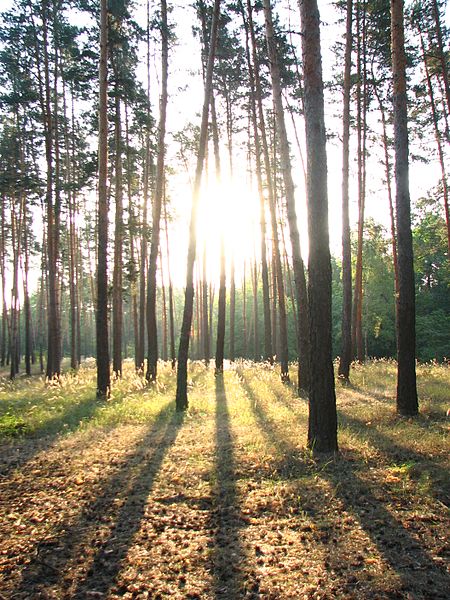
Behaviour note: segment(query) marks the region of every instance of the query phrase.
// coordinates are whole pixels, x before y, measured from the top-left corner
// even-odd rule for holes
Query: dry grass
[[[239,362],[218,378],[199,363],[191,365],[190,410],[182,417],[173,411],[175,378],[169,367],[163,365],[158,385],[146,387],[128,364],[124,380],[115,383],[112,399],[102,404],[95,400],[93,368],[88,366],[75,375],[66,375],[59,386],[47,387],[39,378],[0,383],[1,464],[0,487],[0,598],[330,598],[447,598],[450,584],[448,569],[448,445],[449,368],[435,364],[418,368],[421,414],[417,419],[401,419],[394,414],[395,363],[380,360],[354,369],[351,387],[337,387],[341,454],[333,459],[317,460],[306,450],[307,402],[295,395],[294,386],[281,385],[275,368]]]

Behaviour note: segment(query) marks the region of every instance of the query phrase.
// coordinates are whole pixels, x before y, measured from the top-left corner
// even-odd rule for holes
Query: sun
[[[222,236],[224,241],[226,262],[228,271],[233,259],[234,261],[236,276],[239,280],[244,270],[244,265],[248,265],[255,260],[259,261],[260,229],[260,212],[258,195],[249,182],[244,179],[227,179],[219,183],[213,182],[205,186],[201,197],[198,216],[197,231],[197,246],[201,254],[206,247],[207,272],[211,281],[218,280],[220,271],[220,249]]]

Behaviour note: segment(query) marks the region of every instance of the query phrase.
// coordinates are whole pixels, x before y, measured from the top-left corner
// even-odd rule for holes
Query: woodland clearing
[[[95,400],[95,370],[91,364],[63,376],[59,385],[47,386],[40,376],[0,381],[0,598],[259,598],[268,599],[291,598],[447,598],[450,587],[448,534],[449,528],[449,420],[445,417],[449,402],[450,372],[447,365],[430,364],[418,366],[420,416],[410,420],[395,415],[395,362],[376,361],[352,368],[352,386],[337,385],[340,455],[316,459],[306,448],[308,401],[297,396],[294,385],[281,384],[275,367],[237,361],[217,377],[201,363],[190,363],[189,410],[183,416],[174,412],[175,375],[168,364],[161,367],[157,385],[146,385],[127,362],[123,379],[115,382],[109,401]]]

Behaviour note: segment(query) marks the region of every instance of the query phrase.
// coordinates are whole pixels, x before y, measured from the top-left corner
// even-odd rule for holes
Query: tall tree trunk
[[[25,336],[25,371],[27,375],[31,375],[32,345],[32,334],[31,311],[29,291],[29,244],[27,218],[27,205],[24,201],[24,213],[23,217],[24,225],[23,232],[24,254],[23,277],[24,303]]]
[[[307,296],[306,282],[303,261],[301,256],[300,243],[295,202],[295,190],[293,181],[289,147],[282,103],[281,81],[273,25],[270,0],[264,0],[264,4],[266,36],[270,67],[274,105],[281,159],[282,172],[285,191],[286,204],[289,227],[297,299],[298,321],[299,325],[297,335],[299,354],[298,380],[300,389],[307,390],[309,386],[309,348]]]
[[[48,343],[46,377],[49,379],[58,378],[60,373],[60,345],[61,341],[59,308],[58,303],[58,274],[57,270],[59,227],[58,185],[56,173],[57,167],[53,160],[54,140],[56,143],[57,133],[57,126],[56,115],[52,115],[51,104],[50,71],[48,52],[48,0],[43,0],[42,7],[43,62],[44,68],[44,90],[42,106],[45,136],[45,149],[47,173],[46,190],[47,215],[48,287]],[[57,59],[57,49],[55,49],[55,62]],[[55,190],[52,188],[55,177]],[[57,105],[57,96],[54,103]]]
[[[210,340],[208,322],[208,292],[207,271],[206,267],[207,257],[206,241],[203,247],[202,268],[203,266],[202,277],[202,326],[203,346],[203,350],[205,365],[209,367],[210,357]]]
[[[329,245],[326,142],[320,40],[320,18],[316,0],[299,0],[301,18],[302,50],[304,70],[304,97],[307,157],[307,189],[309,252],[309,279],[308,284],[311,361],[311,371],[309,401],[308,447],[317,452],[334,452],[338,450],[337,437],[337,419],[332,356],[331,272],[331,265]]]
[[[343,131],[343,155],[342,178],[342,268],[343,295],[342,316],[342,346],[338,372],[340,378],[347,382],[349,381],[350,367],[352,359],[352,338],[351,334],[352,318],[352,281],[351,248],[349,211],[349,150],[350,128],[350,107],[351,73],[352,29],[353,0],[347,0],[346,29],[346,37],[344,79]]]
[[[378,86],[373,75],[374,84],[373,89],[378,102],[381,117],[384,155],[384,161],[387,189],[390,218],[390,225],[392,242],[392,246],[394,273],[395,295],[396,312],[397,314],[398,291],[398,263],[397,240],[392,190],[392,186],[391,167],[389,153],[389,145],[387,132],[386,113],[381,95],[378,89]]]
[[[229,352],[230,360],[232,363],[235,359],[235,325],[236,303],[236,295],[235,272],[235,260],[233,254],[231,258],[230,275],[230,294],[229,317]]]
[[[262,101],[262,90],[259,71],[259,63],[257,53],[257,46],[252,14],[252,6],[250,0],[247,0],[248,21],[251,43],[255,85],[255,96],[257,107],[264,164],[271,222],[272,238],[272,271],[274,288],[272,322],[273,331],[272,336],[272,352],[276,353],[280,363],[282,381],[289,381],[288,358],[287,324],[284,286],[282,274],[282,266],[278,236],[278,226],[276,216],[276,202],[274,186],[275,176],[271,168]],[[279,335],[277,335],[276,325],[276,297],[278,297],[278,313]]]
[[[130,260],[132,272],[131,285],[131,306],[133,329],[134,354],[135,370],[139,370],[138,356],[139,352],[139,323],[137,290],[136,247],[136,218],[135,209],[132,196],[132,181],[133,177],[130,147],[129,130],[128,105],[125,101],[125,132],[126,154],[127,184],[128,209],[129,213],[128,224],[130,255]]]
[[[167,310],[166,289],[164,275],[164,268],[162,252],[160,247],[159,255],[159,259],[161,267],[161,277],[162,311],[162,321],[161,325],[162,331],[162,340],[161,353],[163,361],[168,361],[168,327]]]
[[[107,264],[108,228],[108,191],[107,187],[108,165],[108,129],[107,106],[107,61],[108,49],[107,0],[101,0],[100,9],[100,53],[99,76],[99,150],[98,211],[97,287],[96,326],[97,370],[97,397],[108,397],[110,390],[110,375],[108,329],[108,287]]]
[[[223,372],[224,349],[225,337],[226,315],[226,266],[224,233],[222,231],[220,242],[220,274],[219,285],[218,310],[216,347],[215,360],[215,373],[219,374]],[[216,184],[220,187],[221,181],[221,166],[219,144],[219,136],[215,106],[214,93],[212,90],[211,97],[211,116],[215,165]],[[227,112],[227,123],[229,150],[230,151],[232,137],[230,132],[231,128],[230,117]],[[232,161],[230,158],[230,172],[232,178]]]
[[[247,291],[246,268],[246,262],[244,258],[243,271],[242,296],[242,309],[243,331],[242,335],[243,339],[243,357],[247,359],[247,297]]]
[[[406,62],[404,43],[403,0],[391,0],[391,27],[394,123],[395,155],[396,201],[397,232],[399,280],[397,331],[398,356],[397,395],[397,411],[403,415],[414,415],[418,413],[418,404],[415,363],[415,294],[409,184],[408,134],[407,115]]]
[[[261,240],[260,250],[261,254],[261,269],[263,300],[264,332],[264,355],[263,357],[265,361],[273,362],[273,353],[271,331],[270,299],[268,269],[267,259],[265,201],[263,185],[261,161],[261,144],[257,120],[255,82],[254,71],[250,56],[249,27],[241,0],[239,4],[243,20],[245,30],[246,46],[246,57],[249,74],[250,88],[250,99],[251,117],[255,148],[255,162],[258,191],[260,203],[260,218]]]
[[[1,253],[0,260],[1,275],[2,295],[2,326],[1,339],[0,362],[0,366],[4,368],[6,361],[6,355],[7,351],[6,347],[8,324],[8,317],[6,299],[6,274],[5,255],[6,241],[5,237],[6,233],[5,220],[5,214],[6,198],[2,195],[0,208],[1,214],[1,244],[0,249]]]
[[[219,374],[223,372],[224,351],[225,333],[226,305],[226,283],[225,244],[224,237],[222,234],[220,245],[220,279],[218,305],[218,314],[217,337],[215,361],[215,373]]]
[[[168,36],[167,5],[166,0],[161,0],[161,87],[160,110],[158,137],[158,146],[155,195],[153,205],[151,242],[147,286],[147,324],[148,346],[148,362],[146,376],[147,380],[155,381],[157,376],[158,345],[157,340],[156,305],[156,297],[157,285],[156,281],[157,263],[160,239],[160,223],[164,189],[165,167],[165,140],[167,105],[168,95],[167,89],[168,71]]]
[[[196,255],[196,237],[197,215],[201,181],[206,147],[209,109],[211,100],[213,67],[215,55],[220,7],[220,0],[215,0],[214,4],[208,60],[205,82],[205,88],[199,144],[192,202],[187,263],[187,272],[184,309],[180,337],[178,360],[176,403],[177,411],[186,410],[188,406],[187,387],[187,367],[190,331],[191,327],[194,295],[193,274]]]
[[[113,364],[112,369],[115,376],[120,378],[122,375],[122,345],[123,323],[123,276],[122,278],[123,264],[122,256],[123,250],[123,188],[122,165],[122,147],[121,104],[117,80],[119,75],[116,71],[115,108],[115,225],[114,248],[113,289],[112,291],[113,329]]]
[[[357,41],[357,82],[356,86],[357,118],[358,158],[358,225],[357,248],[352,323],[352,341],[353,353],[359,362],[363,362],[364,357],[362,331],[363,272],[363,243],[364,223],[365,201],[365,189],[364,166],[365,162],[364,143],[363,137],[365,136],[364,130],[365,116],[363,106],[364,102],[361,91],[362,82],[365,84],[361,67],[362,59],[365,64],[365,46],[363,42],[364,34],[364,23],[361,36],[361,7],[359,2],[355,4],[356,15]]]
[[[172,367],[174,370],[176,363],[175,341],[174,326],[174,311],[173,288],[171,276],[170,259],[168,224],[167,213],[166,198],[164,193],[163,205],[164,213],[165,235],[166,246],[167,268],[169,288],[169,326],[170,348],[170,354]]]
[[[258,272],[257,263],[255,257],[253,264],[253,275],[252,279],[253,293],[253,310],[254,332],[254,361],[260,361],[259,347],[258,306]]]

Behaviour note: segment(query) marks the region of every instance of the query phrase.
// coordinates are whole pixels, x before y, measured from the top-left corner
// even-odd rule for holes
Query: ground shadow
[[[342,510],[355,515],[382,557],[400,579],[403,594],[410,592],[419,593],[421,597],[441,599],[446,598],[446,592],[450,587],[450,578],[443,568],[436,564],[428,552],[412,534],[396,519],[388,508],[389,494],[384,491],[382,497],[370,482],[365,481],[362,475],[367,468],[363,457],[352,460],[336,459],[324,465],[318,464],[321,476],[332,484],[336,498],[341,501]],[[283,454],[287,462],[291,463],[291,456],[298,456],[298,449],[284,436],[280,427],[276,425],[264,409],[263,405],[244,381],[242,385],[247,394],[253,399],[252,405],[258,425],[266,436]],[[305,465],[299,460],[282,472],[290,479],[301,477],[305,470]],[[330,560],[339,555],[339,544],[335,548],[330,544],[329,552]],[[378,594],[377,590],[367,582],[371,594]],[[316,514],[321,510],[318,506]]]
[[[35,556],[24,569],[21,582],[13,595],[18,598],[44,597],[47,590],[59,589],[64,597],[70,592],[70,597],[85,598],[88,590],[98,592],[98,597],[104,597],[114,584],[135,534],[140,527],[148,496],[168,449],[174,442],[183,421],[183,416],[175,413],[172,406],[165,406],[158,415],[152,427],[135,449],[123,462],[112,476],[105,480],[97,491],[95,499],[84,507],[74,523],[62,523],[49,542],[38,544]],[[77,582],[75,591],[72,591],[74,583],[67,571],[71,562],[77,559],[76,553],[90,553],[95,547],[89,568],[84,577]],[[97,539],[97,530],[100,525],[109,527],[108,535],[102,540]]]
[[[72,404],[65,410],[52,418],[47,420],[30,435],[24,435],[19,438],[0,440],[0,443],[3,447],[2,456],[0,464],[0,477],[6,477],[13,471],[21,468],[31,460],[35,455],[48,449],[61,433],[72,433],[79,429],[82,423],[91,420],[106,402],[95,398],[94,392],[92,396],[76,404]]]
[[[235,598],[243,593],[243,580],[242,565],[245,557],[239,532],[242,525],[240,518],[236,474],[236,468],[231,431],[227,397],[224,384],[223,373],[216,375],[215,380],[216,410],[215,420],[216,426],[216,470],[217,482],[215,502],[216,506],[211,515],[214,534],[213,560],[214,564],[214,593],[216,598]]]
[[[263,408],[262,403],[247,381],[244,376],[241,380],[241,385],[245,393],[249,399],[251,408],[257,424],[262,433],[271,445],[276,448],[279,454],[282,458],[275,463],[274,470],[280,478],[287,478],[285,479],[298,478],[310,474],[310,470],[311,466],[306,463],[303,450],[294,446],[291,442],[279,435],[279,429],[277,425],[271,421]],[[288,405],[282,397],[281,402]]]
[[[437,462],[430,460],[426,454],[413,450],[409,447],[404,447],[398,444],[389,437],[381,432],[376,428],[367,426],[365,421],[339,412],[339,424],[348,427],[358,433],[361,433],[390,460],[396,464],[409,463],[417,463],[416,469],[412,469],[411,475],[419,477],[426,475],[430,481],[430,490],[434,498],[448,507],[450,506],[450,483],[447,472],[443,471],[442,465]]]

